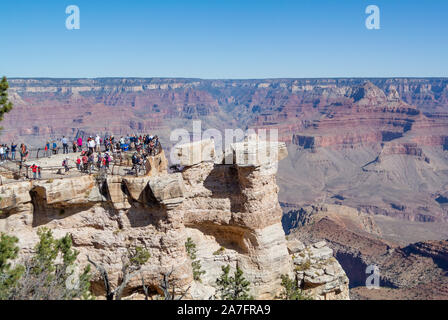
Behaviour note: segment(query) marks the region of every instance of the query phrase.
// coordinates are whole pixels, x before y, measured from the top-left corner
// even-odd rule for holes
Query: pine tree
[[[38,231],[39,241],[35,247],[35,253],[26,266],[30,271],[30,275],[28,279],[23,279],[24,287],[27,287],[26,282],[37,282],[42,284],[37,286],[37,290],[33,287],[33,291],[38,291],[38,299],[59,299],[90,298],[90,280],[91,276],[90,271],[90,265],[86,266],[80,275],[75,274],[76,265],[75,263],[79,252],[72,248],[72,239],[69,233],[60,239],[54,239],[51,229],[41,227]],[[40,286],[50,285],[54,288],[52,292],[47,291]],[[32,294],[26,290],[20,294],[27,296]],[[57,264],[58,257],[61,257],[62,262]]]
[[[193,276],[194,280],[199,281],[201,281],[201,275],[206,273],[204,272],[206,271],[201,270],[201,265],[199,260],[195,260],[197,259],[197,255],[196,244],[192,241],[193,240],[189,237],[185,243],[185,247],[188,255],[192,262],[191,263],[192,268],[193,272]]]
[[[12,110],[13,105],[12,104],[8,99],[8,93],[7,91],[9,87],[6,77],[5,78],[4,76],[0,82],[0,123],[3,119],[4,114]],[[0,130],[1,132],[2,128],[0,125]],[[0,200],[1,202],[1,198],[0,196]],[[1,211],[0,209],[0,213],[1,215]]]
[[[0,300],[7,299],[10,289],[16,286],[19,280],[22,275],[24,270],[23,266],[17,266],[13,268],[11,266],[11,262],[9,261],[16,259],[19,251],[19,247],[17,246],[18,238],[14,237],[1,233],[0,236]]]
[[[282,275],[281,277],[282,281],[281,284],[283,288],[283,292],[281,293],[280,298],[284,300],[311,300],[313,299],[304,294],[303,293],[302,289],[300,288],[298,284],[297,279],[292,279],[287,275]]]
[[[0,121],[4,120],[3,119],[4,114],[12,110],[13,105],[12,104],[8,99],[8,93],[7,91],[9,87],[6,77],[3,77],[1,81],[0,82]]]
[[[222,266],[222,275],[218,278],[216,282],[221,296],[221,299],[226,300],[250,300],[254,298],[249,294],[250,290],[250,282],[244,278],[243,271],[237,266],[233,276],[229,276],[230,270],[230,265]]]
[[[31,256],[25,259],[23,266],[19,265],[15,269],[11,269],[9,261],[17,257],[19,250],[15,244],[18,238],[2,235],[0,242],[0,278],[5,279],[10,281],[0,281],[0,299],[39,300],[69,300],[77,298],[86,299],[91,298],[90,289],[90,266],[85,267],[79,275],[75,273],[77,267],[75,263],[79,252],[72,248],[72,240],[69,234],[60,239],[54,239],[52,231],[46,228],[38,229],[39,242],[35,245],[35,253]]]
[[[45,271],[51,274],[55,269],[54,262],[57,257],[59,252],[58,247],[58,241],[53,238],[52,231],[46,228],[40,228],[37,233],[39,237],[40,241],[36,244],[35,248],[35,254],[32,260],[33,264],[32,272],[36,274],[40,274]]]

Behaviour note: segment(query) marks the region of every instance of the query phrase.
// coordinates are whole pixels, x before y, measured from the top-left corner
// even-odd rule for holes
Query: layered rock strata
[[[36,228],[47,227],[53,230],[56,238],[70,232],[75,247],[80,251],[79,262],[84,265],[88,254],[92,260],[103,264],[108,269],[112,283],[117,284],[121,275],[121,258],[129,246],[143,246],[151,253],[150,261],[143,271],[146,283],[154,294],[160,293],[160,275],[173,270],[172,280],[180,290],[190,288],[188,297],[195,299],[206,299],[216,296],[215,283],[221,272],[221,266],[230,264],[233,269],[238,265],[252,285],[251,290],[255,298],[266,299],[277,297],[281,289],[281,274],[292,275],[294,268],[281,222],[282,211],[277,199],[278,189],[275,177],[277,161],[287,155],[285,145],[264,143],[256,140],[237,143],[232,145],[234,164],[223,164],[213,158],[214,146],[212,141],[202,141],[192,144],[180,146],[178,152],[182,159],[183,169],[175,173],[166,173],[166,159],[151,160],[151,174],[143,177],[123,176],[96,177],[92,175],[52,180],[15,182],[0,187],[1,202],[0,231],[18,236],[23,255],[31,252],[37,240]],[[193,238],[198,250],[198,257],[205,272],[200,283],[193,281],[191,262],[184,247],[187,237]],[[244,149],[254,152],[256,158],[264,161],[249,162],[247,158],[237,156],[238,150]],[[125,294],[130,294],[140,289],[141,279],[131,279]],[[92,288],[97,295],[103,292],[101,278],[95,277]],[[319,288],[313,295],[328,298],[340,298],[338,294],[325,296]],[[257,156],[261,150],[265,148],[271,162]],[[325,278],[316,286],[328,286]],[[190,154],[200,149],[199,156]]]

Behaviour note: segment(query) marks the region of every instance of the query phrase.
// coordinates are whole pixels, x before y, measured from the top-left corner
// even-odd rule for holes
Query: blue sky
[[[176,0],[143,1],[139,0],[105,1],[64,0],[16,1],[2,1],[0,9],[0,28],[2,32],[0,52],[0,75],[11,77],[146,77],[241,78],[359,77],[448,76],[448,1],[444,0],[290,0],[200,0],[182,1]],[[368,30],[365,26],[365,8],[372,3],[381,9],[381,30]],[[65,26],[66,17],[65,8],[73,4],[79,6],[81,30],[67,30]]]

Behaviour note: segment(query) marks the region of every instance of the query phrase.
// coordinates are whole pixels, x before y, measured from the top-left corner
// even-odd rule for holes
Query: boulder
[[[99,192],[97,183],[92,176],[82,176],[80,177],[58,179],[33,182],[32,190],[36,191],[40,197],[44,199],[48,205],[52,205],[67,206],[85,204],[95,202],[99,202],[104,200]]]
[[[170,208],[179,204],[184,200],[185,188],[181,173],[173,173],[175,174],[170,174],[159,176],[154,177],[149,180],[149,185],[153,194],[157,201],[164,205],[169,206]]]
[[[293,254],[300,252],[305,249],[305,246],[301,241],[297,240],[291,240],[287,242],[288,253]]]
[[[118,210],[125,209],[129,209],[131,206],[128,200],[128,199],[127,195],[123,192],[122,185],[123,181],[121,177],[117,176],[111,176],[106,179],[108,194],[110,201],[114,207],[114,208]]]
[[[331,248],[327,247],[320,247],[319,249],[312,247],[308,249],[309,250],[311,258],[318,260],[325,260],[331,258],[333,255],[333,251]]]
[[[143,193],[149,182],[151,178],[149,176],[146,176],[142,177],[135,177],[123,178],[124,183],[125,183],[131,197],[133,199],[137,201],[142,201],[144,197]]]
[[[278,142],[257,140],[250,140],[232,144],[231,146],[233,153],[233,159],[235,164],[241,167],[255,167],[271,165],[285,158],[287,154],[286,144],[282,142]]]
[[[211,140],[202,140],[175,146],[176,153],[179,164],[183,166],[192,166],[200,163],[206,161],[214,161],[215,153],[215,147],[214,140],[210,139]]]
[[[0,198],[1,196],[0,205],[0,211],[7,212],[16,212],[20,211],[20,207],[27,203],[31,202],[31,198],[29,190],[31,186],[31,182],[24,181],[26,182],[20,182],[7,184],[0,187]]]

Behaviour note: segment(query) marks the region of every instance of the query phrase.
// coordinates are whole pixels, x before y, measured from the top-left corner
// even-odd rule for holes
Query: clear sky
[[[0,75],[11,77],[171,77],[228,78],[373,77],[427,76],[448,77],[448,0],[240,0],[123,0],[119,1],[49,0],[29,1],[15,0],[0,2]],[[369,30],[365,27],[366,7],[372,4],[380,7],[380,30]],[[65,10],[68,5],[77,5],[80,10],[80,30],[66,30],[65,23],[67,16]]]

